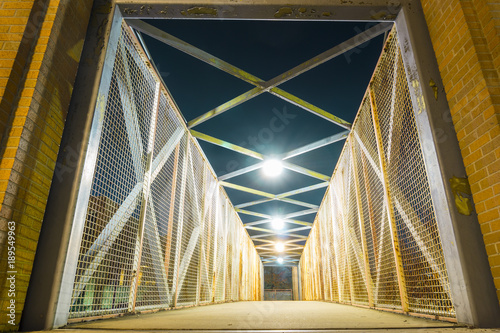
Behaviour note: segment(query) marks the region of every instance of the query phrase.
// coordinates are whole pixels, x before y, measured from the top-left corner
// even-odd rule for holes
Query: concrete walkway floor
[[[141,314],[72,324],[67,326],[64,331],[75,333],[81,330],[94,333],[124,331],[139,332],[152,330],[169,331],[190,330],[190,333],[207,330],[228,332],[242,330],[263,332],[267,330],[271,332],[281,332],[303,330],[310,332],[318,330],[325,333],[338,331],[347,332],[353,331],[360,332],[406,332],[416,330],[423,332],[467,332],[471,330],[450,323],[402,315],[393,313],[324,302],[304,301],[267,301],[263,302],[239,302],[204,306],[146,314]],[[500,332],[500,330],[473,330],[479,332]]]

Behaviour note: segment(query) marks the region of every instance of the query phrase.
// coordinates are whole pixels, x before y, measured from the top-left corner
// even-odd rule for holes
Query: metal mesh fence
[[[397,35],[394,30],[389,36],[373,77],[336,168],[326,195],[317,216],[300,261],[302,292],[304,300],[326,300],[447,317],[455,317],[449,289],[449,283],[427,175],[420,144],[405,71],[398,45]],[[314,290],[320,287],[312,272],[319,261],[324,267],[320,271],[325,289],[325,297],[317,295]],[[322,248],[321,257],[316,253],[315,248]]]
[[[118,42],[109,91],[100,133],[92,133],[98,147],[90,194],[86,202],[87,208],[70,309],[69,318],[81,318],[134,311],[235,300],[261,300],[261,261],[237,214],[218,183],[195,141],[189,134],[172,100],[154,72],[133,34],[124,24]]]

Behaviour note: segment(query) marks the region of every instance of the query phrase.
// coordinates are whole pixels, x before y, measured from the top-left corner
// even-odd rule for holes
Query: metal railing
[[[392,30],[348,138],[317,216],[300,262],[302,290],[304,300],[324,300],[453,318],[456,314],[451,300],[449,283],[428,180],[406,76],[395,30]]]
[[[89,197],[79,199],[86,209],[86,216],[75,216],[75,223],[83,223],[83,230],[69,312],[69,318],[78,318],[162,308],[241,300],[258,300],[262,299],[260,283],[262,264],[250,238],[233,207],[218,182],[199,147],[189,132],[173,101],[151,66],[129,27],[123,23],[116,47],[116,54],[113,60],[109,91],[106,100],[99,100],[103,116],[97,120],[99,130],[93,128],[89,150],[96,146],[97,153],[94,161],[85,165],[95,165],[92,170],[84,171],[93,173]]]
[[[270,301],[293,300],[293,293],[292,289],[265,289],[264,292],[264,300],[266,301]]]

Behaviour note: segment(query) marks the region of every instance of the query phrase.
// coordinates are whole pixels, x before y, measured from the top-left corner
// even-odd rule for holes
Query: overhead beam
[[[214,144],[233,151],[255,158],[260,160],[264,160],[264,155],[259,153],[237,145],[231,143],[208,135],[191,129],[190,132],[193,136],[204,141]]]
[[[315,208],[318,206],[300,201],[298,201],[291,199],[283,200],[284,198],[295,195],[322,188],[326,187],[330,184],[327,182],[324,182],[317,184],[290,191],[275,195],[274,198],[270,198],[257,200],[240,204],[234,207],[242,208],[251,206],[267,202],[274,200],[286,201],[292,203],[304,206],[311,208]],[[292,223],[294,222],[289,221]]]
[[[385,23],[381,23],[326,51],[317,56],[266,82],[259,78],[232,65],[179,39],[159,29],[140,20],[131,20],[129,19],[125,21],[135,29],[144,33],[162,42],[188,54],[202,61],[241,79],[257,87],[214,109],[189,122],[188,125],[191,128],[256,96],[265,91],[268,91],[275,95],[328,120],[333,122],[342,127],[349,129],[351,124],[335,116],[276,87],[281,84],[309,70],[346,52],[389,30],[393,24]]]
[[[346,139],[350,132],[351,131],[347,130],[340,133],[335,134],[331,136],[317,141],[303,146],[299,148],[293,150],[281,155],[281,159],[284,160],[300,155],[304,154],[313,150],[315,150],[327,145]]]
[[[269,219],[271,216],[265,214],[249,211],[236,208],[235,207],[235,211],[239,213],[243,213],[243,214],[255,216]]]
[[[291,163],[282,161],[283,167],[296,172],[299,173],[315,178],[325,181],[330,181],[330,177],[303,167],[301,167]]]
[[[277,195],[276,197],[278,198],[282,198],[291,196],[304,193],[306,192],[315,190],[329,186],[329,183],[330,182],[326,181],[324,182],[309,186],[294,190],[282,193]]]
[[[283,219],[283,221],[288,223],[306,226],[311,226],[314,224],[312,223],[303,221],[288,219]],[[267,220],[261,220],[243,224],[246,226],[260,225],[258,224],[268,223],[272,220],[268,219],[265,219]]]
[[[220,59],[190,44],[185,42],[180,39],[161,30],[141,20],[125,19],[126,23],[130,26],[139,31],[170,46],[190,55],[206,63],[216,67],[249,83],[260,86],[264,81]]]
[[[346,129],[350,129],[352,125],[348,122],[304,100],[279,88],[272,88],[269,92],[273,95],[282,99],[307,111],[320,117],[337,125]]]
[[[285,235],[282,235],[288,237],[293,237],[297,238],[301,240],[305,240],[309,237],[304,235],[294,234],[289,233]],[[277,236],[273,234],[262,234],[260,235],[256,235],[249,237],[252,239],[254,239],[271,236]]]
[[[236,205],[234,206],[237,208],[243,208],[260,204],[268,202],[273,201],[276,199],[274,198],[267,198],[265,199],[256,200],[249,202],[244,203]]]
[[[288,218],[290,218],[298,216],[306,215],[315,213],[319,210],[317,209],[307,209],[309,210],[305,210],[292,213],[285,215],[285,219]]]
[[[190,131],[193,136],[200,139],[205,141],[225,148],[257,159],[264,160],[265,156],[264,155],[246,148],[228,142],[191,129]],[[330,177],[306,168],[287,162],[282,162],[284,167],[290,170],[315,178],[326,181],[330,181]]]
[[[276,198],[276,200],[285,202],[296,205],[310,208],[317,209],[319,208],[319,206],[301,201],[288,198]]]
[[[261,196],[272,199],[274,199],[276,195],[262,191],[257,190],[247,187],[227,182],[223,181],[219,182],[220,185],[225,187],[235,189],[240,191],[249,193]]]
[[[246,174],[246,173],[260,169],[263,165],[262,161],[253,165],[246,167],[218,177],[219,180],[225,180],[241,175]]]
[[[252,226],[244,225],[244,228],[247,229],[259,231],[269,233],[275,235],[286,235],[289,233],[304,230],[309,229],[313,228],[309,226],[298,228],[290,229],[278,230],[274,230],[265,228],[261,228]]]

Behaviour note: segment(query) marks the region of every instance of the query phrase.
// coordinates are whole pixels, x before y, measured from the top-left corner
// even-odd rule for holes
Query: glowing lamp
[[[275,246],[276,251],[279,252],[283,252],[285,247],[284,248],[284,244],[282,243],[276,243]]]
[[[263,165],[263,171],[265,176],[270,177],[275,177],[281,174],[282,170],[283,170],[283,166],[281,161],[276,159],[271,159],[266,161],[265,161]]]
[[[283,229],[284,225],[284,221],[280,218],[275,218],[271,221],[271,225],[273,229],[278,230],[279,230]]]

